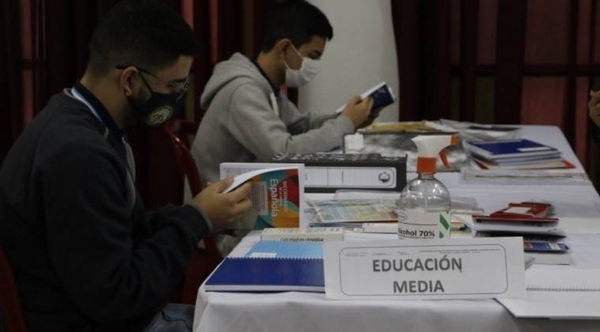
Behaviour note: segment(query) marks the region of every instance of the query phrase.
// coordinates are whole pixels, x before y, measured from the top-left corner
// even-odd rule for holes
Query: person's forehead
[[[299,49],[301,53],[312,58],[320,58],[323,54],[326,42],[325,38],[319,37],[313,37],[310,41],[302,45]]]
[[[326,42],[325,38],[317,36],[313,36],[309,42],[302,44],[300,48],[302,48],[308,50],[318,50],[322,51],[324,49]]]

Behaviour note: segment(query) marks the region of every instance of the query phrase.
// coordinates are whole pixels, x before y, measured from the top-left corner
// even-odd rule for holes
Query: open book
[[[371,117],[376,117],[377,115],[382,109],[396,101],[396,98],[393,92],[386,82],[381,82],[361,94],[361,99],[364,99],[370,97],[373,99],[373,105],[371,111]],[[336,110],[336,113],[341,113],[347,105],[343,105]]]
[[[600,269],[586,269],[572,267],[568,268],[531,269],[526,271],[527,294],[525,298],[499,298],[496,300],[500,303],[516,317],[533,318],[588,319],[600,319]]]
[[[262,229],[268,227],[299,227],[303,209],[304,177],[302,174],[303,166],[288,164],[282,167],[277,167],[256,169],[248,171],[234,177],[234,182],[223,192],[228,192],[247,182],[252,184],[250,196],[253,205],[253,209],[249,213],[249,217],[255,219],[254,229]],[[247,165],[247,163],[227,163],[231,168],[244,169],[242,165]],[[221,177],[223,178],[233,173],[223,172],[225,164],[221,164]]]

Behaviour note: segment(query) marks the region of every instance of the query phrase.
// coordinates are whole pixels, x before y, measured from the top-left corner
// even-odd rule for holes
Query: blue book
[[[241,292],[283,292],[288,291],[319,292],[323,293],[325,291],[323,259],[283,258],[261,258],[239,257],[227,257],[205,281],[205,290],[210,291]]]
[[[375,87],[371,90],[366,93],[367,97],[371,97],[373,100],[373,105],[371,111],[371,116],[374,117],[384,108],[389,105],[395,102],[396,98],[393,93],[390,87],[384,82],[382,82]]]
[[[527,139],[513,139],[511,140],[488,141],[464,142],[464,148],[476,155],[489,160],[494,160],[506,158],[523,158],[535,156],[556,155],[560,152],[555,148]]]
[[[386,82],[381,82],[361,94],[361,99],[364,99],[370,97],[373,99],[373,105],[370,113],[372,117],[376,117],[379,112],[384,108],[395,102],[397,99],[392,90]],[[336,113],[341,113],[344,109],[346,105],[343,105],[336,110]]]

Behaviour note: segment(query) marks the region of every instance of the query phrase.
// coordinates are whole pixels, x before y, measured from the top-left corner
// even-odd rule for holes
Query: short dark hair
[[[312,38],[316,36],[329,40],[333,38],[333,29],[329,21],[323,12],[313,5],[303,0],[289,0],[287,1],[281,1],[273,6],[266,20],[262,51],[268,52],[275,46],[276,42],[284,38],[289,38],[295,47],[299,47],[303,44],[311,41]]]
[[[181,55],[192,56],[196,53],[197,47],[195,35],[189,26],[175,10],[156,0],[124,0],[117,3],[100,22],[93,32],[89,45],[90,54],[87,68],[94,74],[100,76],[111,69],[116,65],[135,65],[150,70],[160,70],[176,61]]]

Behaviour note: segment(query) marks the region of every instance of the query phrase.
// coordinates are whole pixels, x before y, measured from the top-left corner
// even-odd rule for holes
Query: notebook
[[[261,258],[239,257],[228,257],[223,261],[205,282],[205,290],[210,291],[249,292],[279,292],[286,291],[319,292],[325,292],[323,259],[291,258]]]
[[[266,241],[258,241],[243,257],[227,257],[206,281],[205,285],[206,291],[255,292],[277,292],[288,291],[325,292],[324,280],[323,245],[319,242],[298,242]]]
[[[501,298],[495,299],[500,303],[516,317],[523,318],[583,319],[600,319],[600,269],[584,269],[572,267],[561,269],[557,268],[541,269],[531,269],[526,271],[527,293],[527,298]]]

